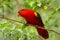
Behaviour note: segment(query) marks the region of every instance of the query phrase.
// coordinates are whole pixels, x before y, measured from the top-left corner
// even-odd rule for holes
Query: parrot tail
[[[48,32],[46,29],[40,28],[38,27],[36,28],[39,35],[46,39],[49,37]]]

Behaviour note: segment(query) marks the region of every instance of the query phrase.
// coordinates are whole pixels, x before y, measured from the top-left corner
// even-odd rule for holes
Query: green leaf
[[[23,24],[22,28],[20,29],[24,30],[28,25],[27,24]]]

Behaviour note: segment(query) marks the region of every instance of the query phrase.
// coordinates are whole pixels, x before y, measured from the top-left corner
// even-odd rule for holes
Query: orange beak
[[[19,15],[20,11],[18,11],[18,15],[17,13],[18,17],[20,17],[20,13]]]
[[[19,13],[18,16],[19,17],[20,17]]]

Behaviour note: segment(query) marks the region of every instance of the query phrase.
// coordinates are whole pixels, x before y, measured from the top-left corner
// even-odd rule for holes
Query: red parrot
[[[26,20],[27,24],[34,25],[32,26],[37,25],[39,27],[36,27],[37,31],[39,35],[46,39],[49,37],[48,32],[46,29],[41,29],[44,28],[44,25],[40,16],[35,10],[33,10],[26,8],[22,8],[24,9],[20,9],[18,12],[18,16],[20,16],[24,18]],[[40,27],[42,28],[39,28]]]

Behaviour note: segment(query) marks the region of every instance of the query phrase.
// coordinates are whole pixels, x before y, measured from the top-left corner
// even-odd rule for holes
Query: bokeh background
[[[40,14],[42,19],[45,26],[45,28],[52,30],[54,30],[59,33],[60,31],[60,0],[0,0],[0,40],[41,40],[41,39],[36,30],[34,27],[29,25],[30,26],[26,26],[23,24],[22,23],[25,23],[25,22],[24,18],[20,17],[17,16],[17,13],[19,9],[24,8],[28,8],[34,10],[35,10]],[[54,32],[50,31],[49,32],[49,36],[48,40],[60,40],[60,35]],[[21,23],[17,22],[14,21],[14,23],[12,20],[8,20],[11,19],[22,22]],[[5,19],[8,18],[10,19]],[[2,18],[1,16],[2,14]]]

